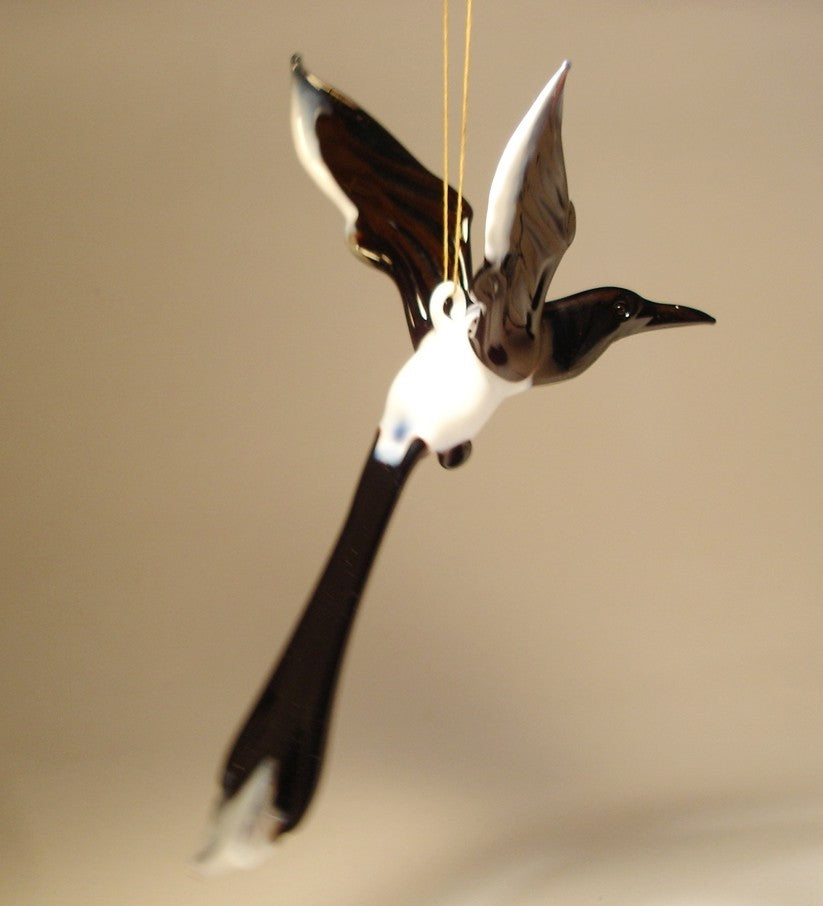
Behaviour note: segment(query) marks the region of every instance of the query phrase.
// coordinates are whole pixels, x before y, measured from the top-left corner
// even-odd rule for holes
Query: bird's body
[[[435,288],[429,306],[433,326],[398,373],[389,389],[374,454],[382,462],[395,466],[402,461],[412,440],[417,436],[433,452],[443,454],[472,440],[504,399],[530,388],[531,378],[513,382],[500,377],[484,365],[475,352],[471,342],[483,309],[476,303],[467,304],[464,292],[452,282],[444,282]],[[446,302],[450,303],[448,314],[443,310]]]
[[[343,214],[348,245],[361,259],[391,276],[400,292],[414,352],[390,385],[376,440],[368,456],[342,531],[292,636],[233,745],[222,777],[222,795],[201,865],[223,867],[255,863],[274,837],[295,827],[308,807],[318,781],[338,672],[360,598],[393,508],[415,464],[427,450],[437,453],[442,464],[453,467],[466,460],[473,438],[504,399],[534,386],[568,379],[584,371],[617,339],[654,328],[714,320],[696,309],[652,302],[620,287],[602,287],[550,302],[546,298],[549,282],[575,232],[575,214],[568,193],[560,130],[563,92],[569,64],[564,63],[522,119],[503,153],[490,190],[483,265],[474,273],[469,244],[472,208],[449,187],[447,213],[450,257],[457,260],[457,285],[445,282],[442,270],[443,184],[358,105],[308,72],[294,56],[292,127],[297,154],[311,177]]]

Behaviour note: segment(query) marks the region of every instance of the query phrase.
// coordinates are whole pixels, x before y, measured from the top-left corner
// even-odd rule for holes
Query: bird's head
[[[559,380],[573,377],[587,369],[615,340],[653,329],[698,323],[715,323],[713,317],[699,310],[678,305],[659,303],[645,299],[633,291],[618,287],[605,287],[583,292],[547,304],[544,310],[544,319],[550,322],[552,341],[551,370],[555,372],[553,377],[548,374],[542,375],[543,380]]]

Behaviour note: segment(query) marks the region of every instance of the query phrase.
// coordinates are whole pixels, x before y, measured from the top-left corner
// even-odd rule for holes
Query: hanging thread
[[[473,0],[466,0],[466,9],[464,33],[464,54],[458,171],[457,201],[454,240],[455,253],[453,265],[453,282],[458,282],[460,244],[462,236],[463,183],[466,151],[468,95],[473,7]],[[449,267],[449,231],[448,227],[449,199],[448,158],[448,83],[449,79],[448,50],[449,43],[448,26],[449,17],[448,0],[443,0],[443,156],[444,163],[443,192],[443,242],[444,280],[448,279]]]
[[[449,222],[448,218],[449,208],[449,136],[448,132],[449,116],[449,28],[449,8],[448,0],[442,0],[442,98],[443,172],[443,281],[447,280],[449,269]]]

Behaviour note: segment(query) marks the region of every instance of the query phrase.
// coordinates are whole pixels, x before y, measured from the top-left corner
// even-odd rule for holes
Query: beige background
[[[263,869],[209,883],[188,874],[227,742],[294,621],[338,527],[392,376],[410,350],[399,303],[388,280],[353,261],[342,242],[340,217],[298,167],[288,129],[288,55],[300,49],[310,67],[360,101],[432,168],[440,170],[439,3],[2,3],[1,231],[3,556],[0,901],[17,904],[376,904],[397,903],[813,904],[823,902],[823,604],[821,600],[820,252],[821,246],[821,3],[477,3],[466,190],[476,210],[475,253],[479,260],[486,193],[501,148],[520,116],[564,56],[572,59],[563,135],[579,233],[552,286],[556,296],[605,282],[712,311],[718,326],[654,334],[618,345],[583,378],[510,401],[477,441],[470,464],[451,474],[426,461],[402,502],[369,586],[343,676],[327,774],[309,818]],[[459,62],[459,4],[455,4],[454,59]]]

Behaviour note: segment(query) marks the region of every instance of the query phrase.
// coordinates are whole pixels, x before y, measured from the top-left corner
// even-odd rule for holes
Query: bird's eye
[[[393,439],[398,442],[404,440],[408,433],[409,428],[406,422],[402,421],[397,421],[394,426],[392,432]]]
[[[618,318],[623,319],[628,319],[630,316],[630,312],[625,302],[621,301],[616,301],[613,305],[613,311]]]

